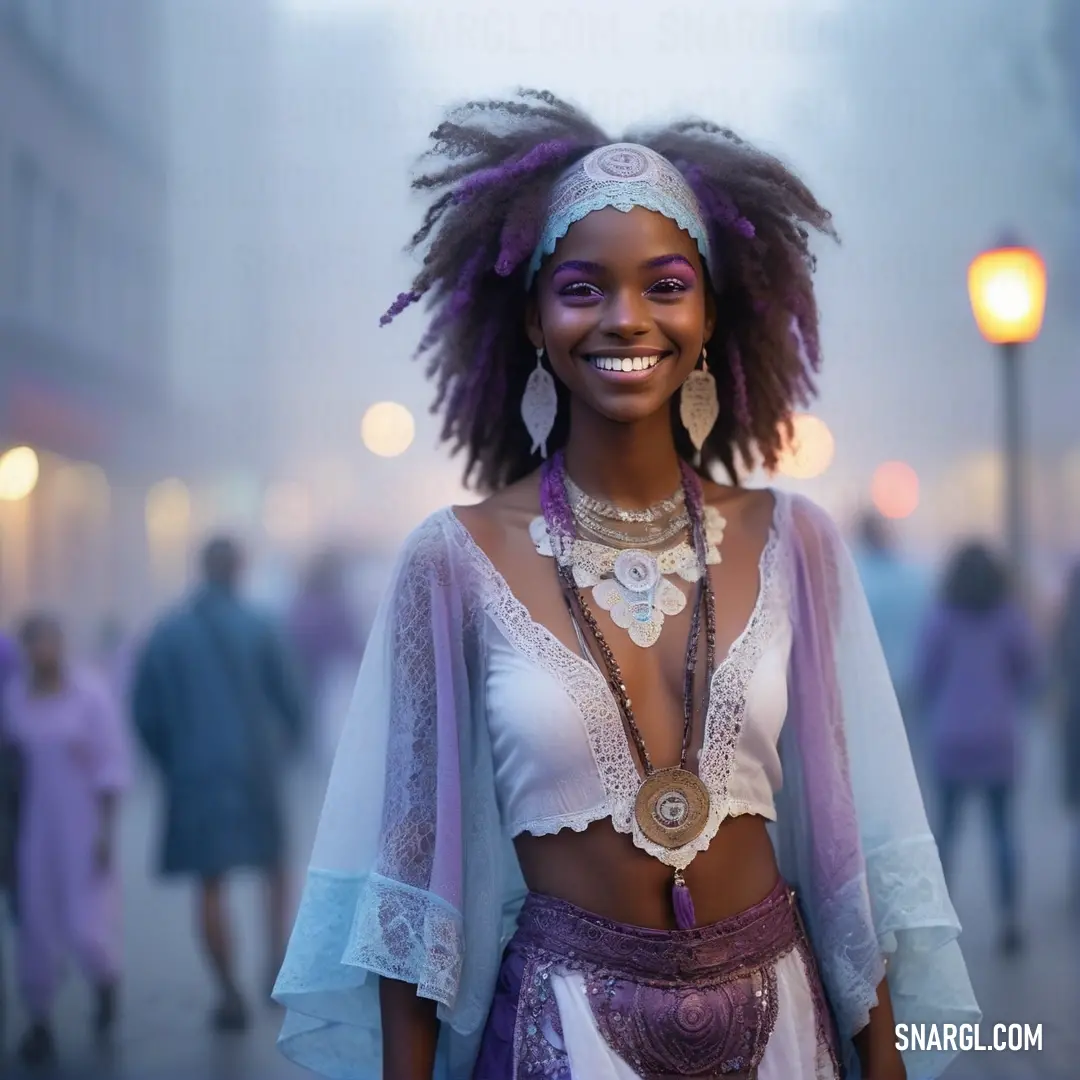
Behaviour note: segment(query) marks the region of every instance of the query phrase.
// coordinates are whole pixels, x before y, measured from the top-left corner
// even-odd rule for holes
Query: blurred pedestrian
[[[967,543],[954,554],[946,567],[940,599],[928,620],[916,653],[915,688],[927,716],[931,754],[930,769],[938,792],[938,842],[943,866],[950,871],[961,802],[972,792],[985,801],[993,843],[1002,950],[1012,953],[1022,945],[1018,916],[1018,866],[1013,814],[1023,716],[1037,677],[1038,653],[1030,621],[1012,596],[1008,573],[995,554],[982,543]]]
[[[1080,903],[1080,563],[1071,572],[1065,594],[1055,642],[1055,672],[1061,691],[1060,704],[1062,725],[1064,781],[1066,803],[1073,816],[1073,840],[1071,874],[1075,899]]]
[[[235,541],[219,537],[205,547],[202,558],[203,582],[191,597],[155,627],[136,665],[133,692],[134,721],[164,781],[166,808],[160,867],[165,875],[188,875],[198,880],[198,914],[204,947],[217,979],[220,999],[210,1018],[218,1030],[238,1031],[247,1026],[247,1011],[235,974],[232,936],[226,912],[225,879],[232,870],[256,868],[265,882],[267,911],[267,995],[283,955],[288,922],[282,787],[284,762],[302,727],[302,706],[295,673],[271,623],[239,597],[243,555]]]
[[[119,885],[114,840],[118,799],[129,780],[129,758],[122,722],[106,688],[92,672],[77,670],[67,660],[61,628],[55,619],[38,614],[27,621],[20,636],[26,663],[7,688],[3,717],[5,738],[19,751],[22,769],[16,860],[18,983],[31,1023],[19,1046],[19,1056],[27,1065],[45,1062],[55,1054],[49,1018],[68,952],[74,954],[96,993],[94,1027],[99,1036],[107,1036],[114,1025],[120,968],[119,941]]]
[[[19,650],[15,641],[7,634],[0,632],[0,693],[5,688],[9,679],[16,674],[20,666]]]
[[[0,633],[0,897],[6,898],[13,886],[19,790],[21,782],[21,760],[17,747],[4,736],[3,704],[7,685],[19,669],[20,663],[18,647],[6,634]],[[3,970],[0,964],[0,1006],[3,1001]],[[3,1011],[0,1007],[0,1023],[3,1018]]]
[[[4,919],[5,909],[11,909],[11,895],[14,885],[15,852],[21,769],[21,764],[17,749],[4,738],[3,703],[6,686],[19,667],[19,655],[17,645],[8,635],[0,632],[0,1062],[5,1052],[7,1020],[6,997],[5,930]]]
[[[345,580],[345,565],[339,553],[332,550],[321,553],[314,559],[293,602],[288,619],[290,637],[303,676],[308,705],[307,713],[311,726],[308,748],[321,760],[331,757],[336,746],[341,720],[346,714],[362,650],[362,640],[357,618]]]
[[[867,511],[859,520],[854,554],[858,571],[885,656],[891,678],[911,737],[912,733],[912,694],[911,677],[915,650],[919,634],[933,599],[932,577],[922,567],[902,554],[887,522],[876,511]]]

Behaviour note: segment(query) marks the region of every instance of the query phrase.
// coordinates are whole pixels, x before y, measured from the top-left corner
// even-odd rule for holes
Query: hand
[[[863,1080],[907,1080],[907,1072],[900,1053],[894,1049],[892,1054],[883,1053],[879,1057],[864,1074]]]

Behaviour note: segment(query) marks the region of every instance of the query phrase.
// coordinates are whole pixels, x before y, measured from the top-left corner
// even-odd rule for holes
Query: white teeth
[[[622,358],[601,356],[588,356],[587,360],[591,365],[600,370],[622,372],[647,370],[656,366],[662,358],[661,356],[653,356],[643,357],[639,356]]]

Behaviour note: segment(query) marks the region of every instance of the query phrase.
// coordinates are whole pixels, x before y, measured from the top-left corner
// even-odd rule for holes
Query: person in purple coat
[[[14,889],[14,855],[18,813],[18,797],[20,773],[20,761],[17,750],[4,736],[3,703],[6,684],[17,672],[20,665],[19,649],[12,638],[0,632],[0,898]],[[0,999],[2,999],[2,985],[0,985]]]
[[[119,880],[114,841],[118,801],[128,784],[130,763],[126,735],[115,705],[100,679],[68,662],[60,624],[50,616],[36,615],[27,620],[20,636],[25,659],[23,670],[9,681],[3,705],[4,738],[20,752],[22,772],[16,856],[18,984],[31,1024],[19,1046],[19,1056],[26,1064],[40,1064],[52,1058],[54,1049],[49,1019],[68,955],[74,955],[95,993],[94,1026],[99,1037],[107,1037],[113,1026],[120,973]]]
[[[0,1063],[3,1059],[7,1024],[6,967],[4,948],[3,917],[6,910],[14,915],[15,861],[15,849],[17,836],[21,763],[17,750],[4,736],[3,701],[5,686],[18,669],[20,661],[18,647],[7,634],[0,632]]]
[[[1030,621],[1014,598],[1006,568],[986,545],[972,542],[957,550],[946,567],[940,598],[927,620],[916,653],[914,682],[928,728],[931,777],[936,781],[938,797],[937,839],[943,866],[949,872],[961,804],[968,794],[977,794],[985,801],[993,842],[1002,949],[1010,953],[1020,948],[1017,854],[1012,815],[1024,713],[1037,676],[1038,651]]]
[[[1059,709],[1061,746],[1066,805],[1073,820],[1073,834],[1071,872],[1071,884],[1076,902],[1080,905],[1080,561],[1071,569],[1056,630],[1054,657],[1055,674],[1059,687]]]

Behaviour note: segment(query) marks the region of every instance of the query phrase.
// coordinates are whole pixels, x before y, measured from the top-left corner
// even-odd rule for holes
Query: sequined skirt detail
[[[767,898],[745,911],[709,926],[683,931],[659,931],[617,924],[554,898],[529,893],[519,917],[517,931],[507,947],[473,1080],[572,1080],[551,975],[580,974],[597,1029],[612,1050],[646,1080],[672,1080],[684,1077],[753,1080],[777,1018],[776,962],[796,949],[801,954],[814,999],[819,1047],[836,1063],[835,1041],[816,966],[801,924],[793,892],[781,881]]]

